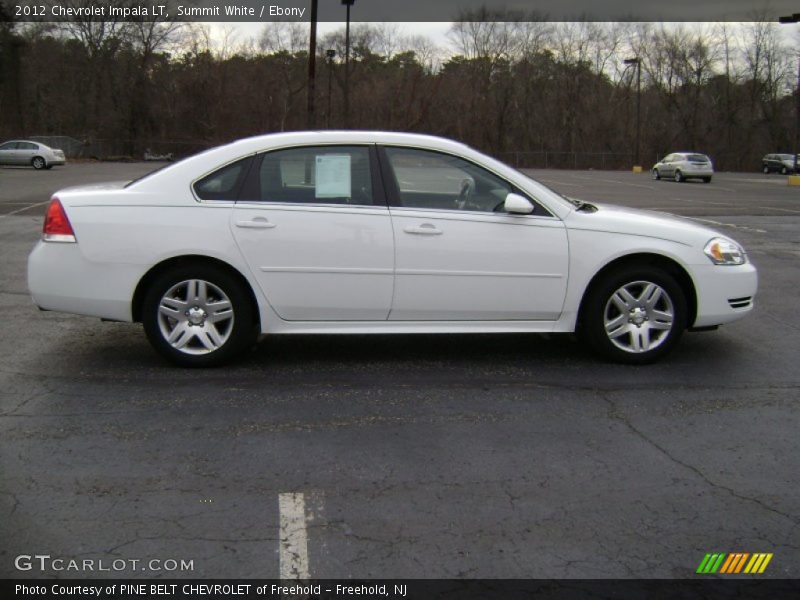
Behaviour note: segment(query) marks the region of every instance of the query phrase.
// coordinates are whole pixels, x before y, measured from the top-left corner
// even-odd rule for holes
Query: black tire
[[[764,165],[762,170],[764,174],[768,174],[767,175],[770,173],[770,169],[769,166],[765,165]]]
[[[786,166],[782,166],[780,170],[780,172],[782,175],[786,175],[788,174],[788,170]]]
[[[676,183],[681,183],[685,181],[685,179],[681,171],[680,170],[676,170],[674,175],[674,179]]]
[[[658,170],[659,169],[653,169],[652,172],[652,178],[655,180],[660,180],[661,178],[660,174]]]
[[[704,183],[709,183],[712,181],[712,177],[708,176],[709,177],[703,177],[702,179]]]
[[[46,168],[47,165],[45,160],[41,157],[37,156],[31,160],[31,165],[32,165],[34,169],[39,170]]]
[[[593,284],[582,304],[578,334],[599,355],[607,360],[625,364],[649,364],[661,358],[674,348],[687,326],[687,303],[682,289],[671,275],[658,267],[643,265],[632,265],[608,274]],[[669,300],[672,316],[671,326],[663,334],[658,332],[653,335],[659,337],[649,350],[635,351],[630,347],[641,325],[649,330],[650,324],[640,323],[639,327],[628,318],[625,324],[625,315],[613,303],[612,297],[623,287],[628,286],[635,290],[640,283],[652,283],[659,287]],[[621,327],[625,327],[630,333],[625,333],[617,337],[619,344],[628,345],[630,349],[623,349],[613,342],[606,330],[606,316],[615,316],[623,320]],[[654,306],[659,310],[664,310],[666,304],[662,295]],[[616,316],[613,311],[621,313]],[[645,286],[639,286],[643,291]]]
[[[176,267],[161,274],[152,282],[144,297],[142,307],[142,321],[147,338],[153,347],[163,356],[175,364],[186,367],[215,367],[231,361],[255,343],[257,337],[256,316],[249,292],[239,278],[224,269],[214,265],[197,264]],[[167,293],[177,286],[188,281],[202,281],[210,284],[208,298],[212,301],[219,301],[220,297],[213,289],[220,291],[229,300],[232,311],[232,322],[224,321],[226,339],[218,347],[208,350],[201,341],[199,335],[206,327],[206,318],[202,318],[202,324],[183,323],[188,334],[189,343],[185,343],[184,350],[174,347],[165,337],[165,329],[169,328],[173,319],[161,316],[160,309]],[[210,310],[203,301],[198,301],[200,314]],[[180,319],[186,320],[175,311]],[[178,325],[177,319],[173,321]]]

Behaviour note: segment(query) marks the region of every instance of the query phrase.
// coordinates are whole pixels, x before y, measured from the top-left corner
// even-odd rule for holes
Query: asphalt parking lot
[[[65,185],[137,177],[155,165],[87,163],[42,172],[0,168],[0,577],[40,577],[42,572],[16,570],[15,556],[39,553],[67,559],[192,560],[193,571],[163,572],[136,566],[106,573],[45,571],[46,576],[276,577],[306,574],[316,578],[524,578],[691,577],[706,552],[774,552],[764,577],[800,577],[800,349],[796,290],[800,277],[800,192],[778,175],[718,174],[712,184],[653,181],[644,173],[533,170],[532,175],[569,196],[684,214],[706,221],[743,243],[761,272],[755,313],[716,332],[686,334],[676,352],[659,364],[639,368],[600,363],[569,336],[383,336],[266,338],[246,359],[225,369],[197,371],[169,367],[150,349],[139,326],[36,311],[26,293],[25,260],[38,235],[48,194]],[[299,571],[281,573],[285,551],[308,548],[293,564]]]

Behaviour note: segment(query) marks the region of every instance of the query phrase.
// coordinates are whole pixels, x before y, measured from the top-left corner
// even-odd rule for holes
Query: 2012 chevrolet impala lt
[[[255,342],[258,334],[347,334],[507,332],[577,332],[592,348],[611,360],[632,363],[652,362],[674,347],[685,329],[708,329],[743,317],[752,310],[758,273],[736,241],[685,218],[575,201],[464,145],[445,139],[413,134],[350,131],[286,133],[249,138],[204,152],[134,181],[65,189],[54,194],[46,213],[43,235],[29,257],[28,280],[33,300],[40,308],[143,324],[148,340],[165,357],[188,367],[222,364]]]

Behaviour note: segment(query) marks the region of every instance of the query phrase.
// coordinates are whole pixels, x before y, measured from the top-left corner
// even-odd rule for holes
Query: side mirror
[[[513,214],[530,214],[534,212],[534,207],[528,199],[520,195],[513,193],[509,193],[506,198],[504,204],[504,209],[506,213]]]

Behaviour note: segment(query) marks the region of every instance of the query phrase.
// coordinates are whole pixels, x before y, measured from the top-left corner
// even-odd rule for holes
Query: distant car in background
[[[653,179],[658,180],[664,178],[671,178],[678,182],[682,182],[688,179],[694,178],[699,179],[706,183],[711,182],[714,171],[712,163],[708,156],[699,153],[689,152],[676,152],[668,155],[653,166],[652,171]]]
[[[38,170],[43,169],[48,169],[55,165],[62,165],[66,163],[65,155],[62,150],[51,148],[44,144],[38,142],[23,140],[13,140],[0,144],[0,165],[28,165]]]
[[[762,169],[763,173],[768,174],[772,172],[778,172],[785,175],[794,171],[795,169],[795,155],[779,153],[781,154],[767,154],[762,159]]]

